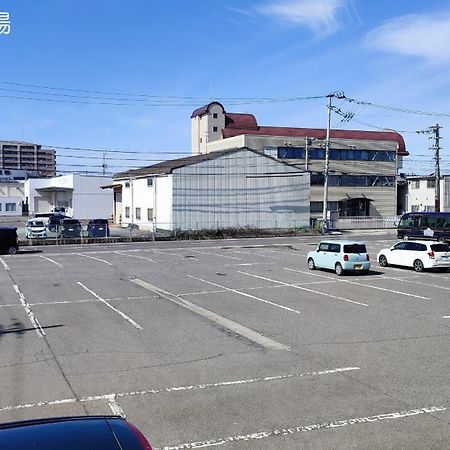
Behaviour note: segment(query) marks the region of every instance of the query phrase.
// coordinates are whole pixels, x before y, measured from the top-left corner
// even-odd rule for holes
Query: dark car
[[[17,228],[13,227],[0,227],[0,253],[6,253],[13,254],[17,253],[19,247],[18,243]]]
[[[152,450],[150,445],[141,432],[134,426],[121,417],[115,416],[87,416],[83,417],[69,417],[41,419],[0,424],[0,450]]]
[[[76,219],[63,219],[60,223],[60,232],[59,237],[66,238],[77,238],[81,237],[81,233],[82,229],[81,222]]]
[[[110,235],[109,230],[109,224],[107,219],[93,219],[91,220],[90,220],[87,227],[88,237],[107,237]]]
[[[60,227],[62,220],[67,219],[71,218],[70,217],[60,214],[52,214],[48,219],[47,227],[48,231],[53,232],[57,232],[59,227]]]

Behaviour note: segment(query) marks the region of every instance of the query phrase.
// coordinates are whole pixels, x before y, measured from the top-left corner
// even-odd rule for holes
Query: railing
[[[342,230],[361,229],[392,229],[396,228],[401,216],[382,216],[378,217],[362,216],[357,216],[353,217],[342,217],[332,222],[333,228]]]

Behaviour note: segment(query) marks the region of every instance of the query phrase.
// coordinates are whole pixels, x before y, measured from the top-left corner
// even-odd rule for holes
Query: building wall
[[[391,186],[328,186],[328,200],[336,202],[349,197],[366,197],[372,199],[370,210],[370,214],[376,216],[391,216],[397,213],[396,181],[392,178],[396,176],[398,167],[401,167],[402,160],[397,157],[395,161],[329,160],[329,173],[341,174],[380,176],[379,184],[383,184],[382,177],[390,177],[390,181],[393,181]],[[247,147],[277,158],[279,147],[300,148],[305,148],[305,138],[289,138],[281,136],[242,135],[213,142],[208,144],[208,151],[216,151],[231,148]],[[329,150],[345,150],[353,148],[360,150],[367,150],[397,152],[397,143],[393,141],[381,141],[342,139],[333,139]],[[308,159],[308,170],[314,173],[324,173],[324,159]],[[311,202],[323,202],[323,185],[317,186],[312,185],[311,190]],[[304,170],[306,166],[306,159],[282,159],[286,162]],[[324,148],[324,141],[313,141],[310,148]],[[321,217],[322,213],[318,211],[312,213],[312,217]]]
[[[114,180],[114,183],[122,185],[122,194],[120,197],[120,202],[116,200],[116,223],[125,227],[132,223],[136,224],[142,229],[153,230],[154,222],[158,228],[171,229],[172,219],[172,175],[162,175],[160,176],[145,176],[145,177]],[[136,215],[136,208],[140,208],[140,219]]]
[[[56,160],[55,151],[51,149],[42,149],[40,145],[25,142],[7,141],[0,141],[0,168],[7,169],[26,170],[30,175],[35,176],[48,177],[55,176],[56,172]]]
[[[201,116],[196,116],[191,119],[191,141],[192,154],[194,155],[209,152],[208,143],[222,139],[222,130],[225,126],[225,116],[220,105],[214,104],[209,107],[209,112]],[[213,116],[217,114],[217,118]]]
[[[287,165],[249,151],[243,150],[226,156],[174,170],[173,177],[173,214],[174,228],[182,230],[228,228],[232,227],[287,228],[309,226],[309,174]]]
[[[431,177],[408,177],[407,180],[406,209],[407,212],[416,211],[434,211],[435,207],[435,191],[434,184],[430,184],[435,180]],[[441,212],[446,212],[450,211],[450,176],[443,176],[440,182]]]
[[[25,201],[28,201],[30,214],[50,212],[56,207],[66,207],[66,214],[78,219],[103,218],[108,218],[112,215],[113,195],[112,191],[106,190],[102,190],[101,186],[111,183],[111,178],[107,177],[93,177],[74,174],[64,175],[64,176],[49,178],[30,179],[25,182]],[[38,191],[43,188],[45,191]]]
[[[24,198],[24,187],[22,183],[0,183],[0,216],[20,216],[22,213],[22,202]]]

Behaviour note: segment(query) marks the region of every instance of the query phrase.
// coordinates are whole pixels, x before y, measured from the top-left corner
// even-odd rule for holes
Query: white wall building
[[[299,169],[270,157],[249,149],[233,149],[171,160],[140,169],[132,170],[114,175],[112,186],[115,192],[114,221],[123,226],[133,223],[144,229],[186,230],[221,229],[234,227],[281,228],[308,227],[310,222],[309,203],[309,174]]]
[[[435,211],[435,180],[434,176],[406,176],[407,183],[406,196],[403,202],[405,206],[405,212],[426,211]],[[441,176],[440,183],[440,208],[441,212],[450,212],[450,175]]]
[[[58,208],[65,208],[66,214],[77,219],[102,218],[110,218],[112,214],[112,206],[113,196],[111,191],[101,189],[101,186],[112,182],[110,177],[94,176],[87,176],[79,174],[71,174],[50,178],[29,179],[24,183],[25,189],[25,202],[28,203],[30,214],[51,212]]]
[[[21,216],[24,197],[24,187],[23,183],[15,182],[0,182],[0,216]]]

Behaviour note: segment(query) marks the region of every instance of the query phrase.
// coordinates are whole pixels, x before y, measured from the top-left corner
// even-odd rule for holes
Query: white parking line
[[[120,416],[124,418],[126,417],[124,412],[117,400],[115,394],[111,394],[106,398],[110,407],[111,410],[114,415]]]
[[[357,424],[369,424],[386,420],[394,420],[408,417],[445,411],[446,407],[438,407],[433,406],[397,412],[386,413],[364,417],[359,417],[328,422],[300,426],[288,427],[284,427],[279,429],[259,431],[243,435],[237,435],[218,438],[211,438],[206,440],[167,446],[159,448],[155,448],[155,450],[181,450],[211,447],[227,444],[254,440],[259,441],[266,438],[272,438],[291,435],[298,433],[315,431],[323,429],[335,429]],[[263,448],[263,445],[259,445],[258,448]]]
[[[241,291],[234,289],[206,280],[190,275],[186,275],[189,277],[208,284],[215,286],[230,292],[236,293],[243,296],[262,302],[288,311],[293,313],[300,314],[300,311],[296,310],[280,304],[263,299]]]
[[[19,286],[17,284],[13,284],[14,289],[18,295],[21,303],[24,307],[25,311],[29,318],[37,334],[41,338],[45,336],[45,333],[40,324],[38,320],[34,314],[30,306],[27,302],[23,294],[20,290]]]
[[[5,270],[10,271],[10,269],[8,265],[3,258],[0,257],[0,261],[1,263],[5,269]]]
[[[158,263],[158,262],[150,258],[145,257],[136,255],[131,255],[127,253],[124,252],[126,251],[114,251],[113,253],[123,256],[124,256],[141,259],[149,261],[153,263]]]
[[[309,292],[323,296],[332,298],[359,305],[362,306],[369,307],[370,305],[360,302],[355,301],[350,299],[325,293],[318,291],[306,288],[302,286],[298,286],[297,284],[287,283],[277,280],[248,273],[241,271],[237,272],[251,277],[252,277],[281,284],[282,285]]]
[[[144,252],[151,253],[157,253],[159,254],[172,256],[179,257],[184,259],[187,258],[191,260],[196,260],[198,261],[199,259],[193,256],[189,256],[184,254],[175,253],[170,251],[147,250],[143,250]],[[190,249],[184,249],[187,250],[188,252],[192,252],[191,251]]]
[[[116,308],[109,303],[103,298],[90,289],[86,287],[83,283],[79,282],[76,283],[79,285],[88,292],[92,294],[97,300],[101,302],[107,306],[112,310],[118,314],[136,328],[140,330],[144,329],[136,322],[120,310]]]
[[[58,263],[60,262],[55,261],[52,259],[42,255],[39,255],[39,257],[48,261],[52,263],[58,267],[62,269],[63,268],[62,264]]]
[[[307,272],[308,271],[302,271],[289,268],[283,268],[285,270],[298,273],[311,275],[323,277],[323,278],[336,279],[340,282],[355,285],[369,288],[388,292],[401,295],[412,297],[424,300],[430,300],[430,298],[409,293],[390,289],[372,285],[351,281],[340,278],[339,279],[332,277],[328,277],[324,275],[320,275],[315,273],[311,271]]]
[[[282,350],[289,351],[290,347],[284,344],[275,341],[260,334],[260,333],[222,316],[186,300],[176,295],[162,289],[138,278],[130,279],[130,281],[143,288],[157,294],[161,297],[186,309],[243,337],[261,346],[271,350]]]
[[[287,374],[246,379],[232,380],[218,382],[193,385],[177,386],[171,386],[153,389],[148,389],[136,391],[113,393],[82,397],[83,398],[70,398],[15,405],[11,405],[0,407],[0,412],[46,406],[51,406],[72,403],[106,400],[129,397],[145,395],[154,395],[164,393],[190,392],[208,389],[221,388],[259,383],[263,383],[308,377],[336,374],[353,371],[360,370],[360,367],[341,367],[337,368],[316,371],[312,371],[300,373],[291,373]]]
[[[204,251],[190,249],[191,252],[193,252],[202,254],[210,256],[214,256],[227,259],[231,259],[239,261],[242,261],[242,258],[226,255]]]
[[[95,257],[80,253],[74,253],[77,255],[87,258],[95,260],[106,264],[110,266],[113,266],[113,264],[105,260]]]

